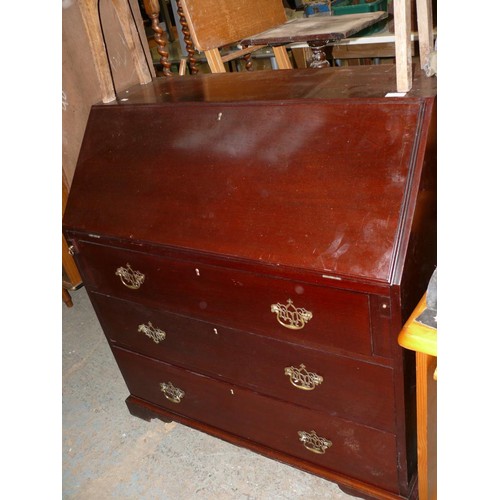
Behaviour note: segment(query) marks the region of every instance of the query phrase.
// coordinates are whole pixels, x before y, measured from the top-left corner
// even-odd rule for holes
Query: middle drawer
[[[89,294],[102,326],[111,344],[125,347],[139,353],[185,368],[249,388],[261,393],[380,429],[394,431],[394,419],[393,372],[390,368],[360,361],[326,352],[173,314],[134,303],[90,292]]]

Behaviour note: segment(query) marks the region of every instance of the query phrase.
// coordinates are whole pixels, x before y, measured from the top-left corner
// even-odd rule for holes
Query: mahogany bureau
[[[432,95],[391,98],[375,87],[363,97],[363,85],[354,80],[347,93],[343,72],[300,70],[200,76],[181,79],[161,79],[128,93],[127,101],[92,107],[62,225],[107,339],[130,393],[126,403],[133,416],[174,420],[334,481],[353,494],[368,498],[412,498],[416,496],[416,453],[414,356],[397,345],[397,335],[424,290],[435,266],[436,194],[435,99]]]

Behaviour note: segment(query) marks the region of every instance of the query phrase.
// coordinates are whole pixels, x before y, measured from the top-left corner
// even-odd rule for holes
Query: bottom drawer
[[[398,491],[396,439],[395,435],[367,427],[255,393],[245,389],[201,375],[115,347],[113,352],[131,394],[184,416],[321,466],[391,491]]]

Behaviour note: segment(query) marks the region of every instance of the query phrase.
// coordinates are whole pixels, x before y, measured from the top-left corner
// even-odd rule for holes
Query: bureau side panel
[[[401,467],[400,471],[401,483],[410,482],[416,473],[417,460],[416,413],[416,390],[415,357],[414,353],[400,347],[397,343],[397,337],[404,323],[420,299],[436,266],[437,214],[436,124],[436,99],[428,99],[422,111],[421,127],[419,133],[419,140],[415,153],[415,163],[414,180],[408,201],[405,235],[399,251],[399,259],[393,279],[394,283],[391,292],[391,301],[393,309],[391,338],[393,338],[395,379],[395,395],[398,432],[398,452],[401,458]]]

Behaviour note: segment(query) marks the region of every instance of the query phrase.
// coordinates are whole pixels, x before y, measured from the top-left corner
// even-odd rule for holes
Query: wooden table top
[[[316,17],[295,19],[276,27],[241,40],[241,45],[249,45],[284,44],[296,42],[321,41],[333,41],[346,38],[388,17],[387,12],[382,11],[358,14],[354,14],[339,16],[320,16]]]
[[[423,353],[437,357],[437,330],[415,320],[426,309],[426,295],[425,293],[409,318],[398,336],[398,342],[401,346],[413,351]]]
[[[203,74],[156,78],[148,84],[135,86],[118,93],[118,100],[108,105],[126,105],[135,103],[150,104],[173,102],[214,102],[286,100],[293,99],[379,98],[385,98],[388,93],[396,92],[396,66],[383,64],[347,67],[339,67],[319,69],[269,70],[215,74]],[[437,95],[437,77],[426,77],[424,72],[414,64],[412,89],[405,96],[410,97],[432,97]]]

